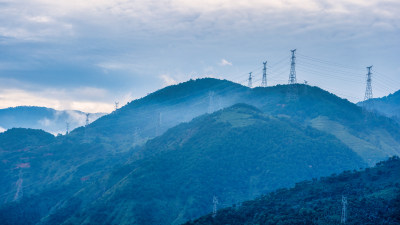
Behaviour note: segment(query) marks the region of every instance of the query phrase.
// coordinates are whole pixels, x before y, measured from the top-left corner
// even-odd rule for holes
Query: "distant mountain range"
[[[366,103],[370,105],[374,111],[379,112],[379,113],[388,117],[394,118],[396,120],[400,122],[400,91],[397,91],[397,92],[381,98],[376,98],[372,99],[367,102],[361,102],[357,103],[357,105],[362,106]]]
[[[219,210],[215,216],[208,215],[187,223],[184,225],[213,225],[228,224],[232,225],[255,224],[271,225],[278,224],[311,224],[330,225],[341,224],[343,207],[342,198],[346,198],[345,224],[355,225],[360,224],[400,224],[400,159],[396,157],[378,164],[376,167],[370,168],[360,172],[353,172],[347,171],[337,175],[297,183],[295,187],[290,189],[281,189],[253,200],[249,201]]]
[[[26,129],[12,129],[0,135],[4,142],[0,147],[0,173],[5,175],[1,177],[0,198],[0,224],[24,224],[93,223],[128,223],[147,224],[152,221],[164,224],[178,224],[210,212],[209,199],[215,194],[229,204],[250,199],[280,187],[292,186],[296,181],[327,175],[331,173],[373,165],[379,161],[400,153],[400,125],[392,119],[364,111],[358,106],[316,87],[305,85],[280,85],[272,87],[251,89],[229,81],[209,78],[194,80],[164,88],[145,97],[131,102],[114,112],[98,119],[87,126],[74,129],[70,134],[51,138],[45,132]],[[159,210],[150,210],[152,205]]]
[[[70,131],[80,126],[85,125],[86,119],[86,113],[81,111],[73,110],[56,110],[49,108],[44,107],[24,106],[15,107],[0,109],[0,130],[5,130],[13,128],[24,128],[41,129],[52,134],[57,135],[58,133],[65,134],[66,130],[66,123],[69,123],[69,127]],[[94,121],[106,113],[94,113],[89,115],[89,123]]]

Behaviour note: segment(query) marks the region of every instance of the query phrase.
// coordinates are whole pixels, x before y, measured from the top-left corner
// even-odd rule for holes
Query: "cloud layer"
[[[1,93],[0,108],[20,104],[45,105],[57,108],[74,107],[87,111],[111,109],[111,103],[126,96],[142,96],[161,87],[195,77],[210,75],[240,81],[249,72],[267,59],[272,65],[288,54],[288,49],[297,48],[305,54],[360,68],[373,63],[379,71],[399,83],[396,72],[398,68],[396,60],[400,35],[400,2],[395,0],[373,0],[369,1],[353,0],[291,0],[281,1],[249,0],[160,0],[95,0],[79,1],[23,0],[17,1],[5,0],[0,3],[0,44],[2,51],[0,58],[0,79],[7,80]],[[339,79],[326,85],[307,73],[307,80],[331,89],[344,86]],[[288,62],[281,73],[276,72],[281,67],[270,68],[277,74],[281,75],[268,83],[274,84],[286,81]],[[351,90],[345,90],[346,94],[352,96],[361,95]],[[386,90],[377,90],[378,95],[388,94]],[[363,85],[361,81],[357,90],[361,90]]]

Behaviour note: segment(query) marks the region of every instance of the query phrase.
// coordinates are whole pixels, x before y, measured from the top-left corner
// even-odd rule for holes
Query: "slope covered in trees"
[[[1,208],[6,211],[16,206],[18,212],[33,215],[25,224],[34,223],[57,211],[73,197],[94,183],[98,185],[92,192],[101,195],[123,177],[116,176],[112,179],[103,179],[114,169],[127,161],[127,157],[136,153],[136,157],[152,157],[152,154],[166,148],[163,144],[165,140],[152,147],[141,148],[146,142],[148,146],[162,139],[153,139],[170,128],[200,115],[243,102],[256,106],[266,115],[296,127],[316,128],[324,134],[329,133],[336,137],[361,158],[363,163],[371,164],[379,160],[399,153],[399,126],[390,119],[362,112],[361,108],[356,105],[318,88],[302,85],[296,85],[297,99],[287,99],[288,85],[250,89],[227,80],[207,79],[191,80],[181,84],[170,86],[130,103],[113,113],[103,117],[86,127],[77,128],[69,135],[56,137],[53,141],[39,145],[29,139],[26,143],[27,149],[23,151],[13,144],[14,140],[4,141],[2,160],[1,173],[5,174],[0,195]],[[246,139],[251,140],[256,132],[248,127]],[[277,139],[274,147],[283,147],[286,143]],[[81,200],[87,202],[94,200],[94,196],[90,194]],[[264,190],[248,186],[246,190],[254,190],[255,194]],[[46,198],[46,204],[41,207],[29,207],[43,203]],[[241,137],[235,137],[244,143],[248,140]],[[14,196],[20,189],[24,195]],[[14,136],[15,140],[19,140],[20,136]],[[319,174],[311,174],[303,179]],[[252,182],[257,182],[256,176]],[[266,190],[272,188],[267,185]]]
[[[400,122],[400,91],[397,91],[397,92],[381,98],[376,98],[368,100],[369,101],[367,103],[371,106],[373,110],[385,116],[393,118],[399,122]],[[365,103],[363,102],[359,102],[358,105],[361,106]]]
[[[211,211],[209,202],[213,195],[218,195],[221,201],[230,204],[254,197],[277,188],[291,186],[297,181],[327,175],[333,172],[359,168],[366,165],[359,156],[333,136],[305,126],[267,115],[249,105],[239,104],[212,114],[199,117],[188,123],[182,124],[168,130],[165,134],[150,141],[142,148],[136,152],[131,161],[121,168],[112,172],[102,183],[109,185],[103,193],[96,184],[83,190],[59,211],[45,219],[46,224],[87,224],[178,224]],[[88,196],[97,192],[96,200]],[[81,199],[91,199],[88,203]]]
[[[353,172],[347,171],[340,174],[321,178],[320,180],[304,181],[296,184],[295,188],[287,189],[280,189],[251,201],[247,201],[237,205],[219,210],[215,217],[208,215],[184,224],[187,225],[223,225],[228,224],[232,225],[263,224],[340,224],[341,220],[342,200],[342,195],[347,198],[346,224],[400,224],[400,160],[397,156],[388,160],[378,164],[372,168],[368,168],[360,172]]]
[[[113,113],[100,118],[85,129],[77,129],[70,134],[79,137],[85,136],[92,140],[99,136],[113,146],[116,151],[125,151],[131,147],[143,144],[148,140],[159,135],[168,129],[182,122],[186,122],[205,113],[210,112],[239,103],[251,104],[266,113],[274,116],[285,117],[293,121],[312,126],[325,132],[331,133],[343,142],[371,165],[390,156],[400,154],[400,126],[389,118],[366,112],[356,105],[344,99],[338,97],[317,87],[299,84],[295,84],[296,98],[292,99],[288,98],[288,85],[281,85],[264,88],[259,87],[251,89],[229,81],[206,78],[205,79],[191,80],[180,84],[167,87],[151,94],[141,99],[135,100]]]

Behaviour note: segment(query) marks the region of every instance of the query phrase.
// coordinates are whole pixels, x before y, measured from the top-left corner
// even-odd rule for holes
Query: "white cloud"
[[[227,59],[222,59],[220,63],[219,64],[219,65],[224,66],[232,66],[232,63],[226,60]]]
[[[342,29],[336,24],[346,25],[351,24],[355,29],[361,25],[367,26],[374,21],[378,21],[382,23],[399,24],[400,16],[397,12],[400,5],[399,1],[389,0],[372,0],[368,1],[354,0],[306,0],[300,1],[296,0],[278,1],[252,0],[201,0],[137,1],[115,0],[93,0],[81,1],[77,0],[65,1],[39,0],[27,0],[23,1],[6,1],[0,10],[0,19],[7,22],[0,24],[0,35],[22,39],[49,38],[56,36],[63,37],[70,35],[93,35],[93,29],[101,31],[103,36],[119,34],[140,36],[146,33],[166,33],[175,34],[179,31],[183,31],[187,34],[199,34],[210,31],[223,33],[227,30],[240,31],[251,29],[268,28],[269,32],[276,27],[283,27],[293,24],[293,29],[300,24],[322,24],[328,28]],[[368,18],[364,15],[368,11]]]
[[[0,90],[0,108],[13,107],[24,105],[29,106],[41,106],[48,107],[60,110],[70,109],[93,113],[96,112],[111,112],[114,108],[112,103],[104,102],[104,98],[107,92],[100,89],[87,87],[85,88],[68,91],[64,90],[47,89],[39,91],[29,91],[21,89],[4,89]],[[42,121],[43,125],[49,124],[49,121]]]
[[[39,123],[40,124],[45,127],[48,127],[53,125],[54,123],[55,122],[47,118],[44,118],[38,121]]]
[[[163,81],[163,85],[166,86],[173,85],[178,83],[175,79],[170,76],[166,74],[162,74],[159,76]]]
[[[48,23],[53,22],[53,19],[49,17],[45,16],[35,16],[31,17],[27,17],[27,20],[30,21],[38,23]]]
[[[0,126],[0,133],[2,133],[6,131],[6,129]]]

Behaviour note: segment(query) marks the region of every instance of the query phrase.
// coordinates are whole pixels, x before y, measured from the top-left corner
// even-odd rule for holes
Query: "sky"
[[[123,105],[130,101],[169,85],[201,77],[212,77],[247,84],[248,73],[253,71],[255,87],[261,84],[262,62],[267,61],[268,86],[288,83],[291,49],[296,49],[296,64],[297,82],[302,83],[306,80],[310,85],[317,86],[355,102],[364,100],[366,67],[373,64],[373,97],[381,97],[400,89],[400,13],[400,0],[301,0],[112,0],[0,0],[0,108],[24,105],[44,106],[59,109],[74,109],[90,112],[111,112],[116,101]]]

